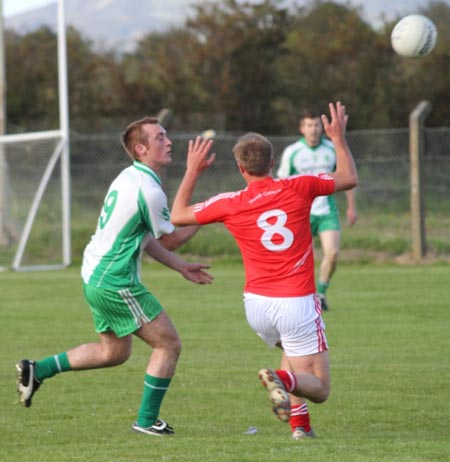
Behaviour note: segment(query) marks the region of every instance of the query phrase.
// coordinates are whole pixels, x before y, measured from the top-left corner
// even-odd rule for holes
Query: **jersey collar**
[[[149,175],[160,185],[162,184],[160,177],[148,166],[139,161],[135,160],[133,163],[134,167],[138,170],[143,172]]]
[[[315,146],[312,147],[307,144],[305,137],[301,137],[299,140],[299,142],[300,142],[310,149],[313,150],[315,150],[320,147],[323,143],[323,136],[321,136],[320,139],[319,143]]]

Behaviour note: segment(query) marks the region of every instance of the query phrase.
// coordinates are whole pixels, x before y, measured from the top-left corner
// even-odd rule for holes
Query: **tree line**
[[[340,99],[345,103],[351,116],[349,129],[393,128],[407,126],[409,113],[421,99],[430,101],[433,108],[426,124],[432,126],[450,126],[450,6],[444,1],[431,1],[419,11],[434,21],[438,30],[438,43],[431,55],[418,59],[408,59],[395,55],[390,44],[390,35],[395,22],[383,21],[382,26],[376,29],[364,20],[359,8],[327,1],[315,0],[304,6],[284,7],[282,0],[269,0],[253,3],[225,0],[221,2],[199,2],[193,5],[189,16],[181,26],[162,33],[149,33],[140,40],[132,52],[119,53],[114,50],[97,50],[93,42],[71,26],[67,32],[70,114],[72,128],[82,121],[94,128],[96,120],[121,117],[128,119],[158,112],[163,107],[172,108],[182,126],[197,117],[215,121],[223,131],[258,131],[268,134],[291,134],[296,131],[299,113],[306,107],[326,112],[328,102]],[[4,40],[5,46],[8,132],[53,128],[58,125],[58,102],[56,33],[49,28],[43,27],[24,35],[7,29]]]

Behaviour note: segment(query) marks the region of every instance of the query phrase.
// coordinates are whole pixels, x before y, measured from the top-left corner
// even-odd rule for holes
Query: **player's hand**
[[[196,263],[191,263],[185,262],[179,269],[180,273],[188,280],[194,283],[203,285],[207,284],[211,284],[214,278],[207,272],[203,270],[211,267],[209,265]]]
[[[213,144],[213,140],[205,138],[199,136],[194,140],[190,140],[188,146],[187,165],[187,169],[196,173],[199,174],[211,166],[215,159],[215,153],[210,154],[211,149]]]
[[[333,141],[338,140],[344,138],[348,119],[346,112],[345,106],[339,101],[334,105],[333,103],[329,103],[329,109],[331,118],[331,122],[326,115],[322,115],[321,118],[326,135]]]

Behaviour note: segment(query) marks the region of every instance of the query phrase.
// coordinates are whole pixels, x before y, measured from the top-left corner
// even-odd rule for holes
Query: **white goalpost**
[[[59,129],[47,131],[0,135],[0,249],[9,263],[1,260],[0,267],[4,269],[11,268],[16,271],[26,271],[60,269],[69,265],[71,261],[70,208],[70,170],[67,59],[64,0],[57,0],[57,43],[58,65],[59,117]],[[38,263],[29,258],[31,264],[24,260],[25,254],[45,193],[52,189],[51,203],[47,209],[51,209],[53,203],[58,202],[59,213],[49,211],[48,216],[58,215],[58,225],[52,224],[51,220],[45,217],[41,220],[44,224],[43,228],[47,228],[45,240],[51,246],[60,247],[57,251],[49,251],[57,261],[47,263],[42,261],[45,256],[38,259]],[[30,204],[24,204],[25,190],[35,187],[23,173],[12,174],[13,167],[21,163],[32,163],[31,169],[33,175],[40,174],[40,179],[31,196]],[[1,98],[5,101],[5,85],[3,85]],[[0,11],[3,18],[3,4],[0,0]],[[14,207],[16,218],[12,217],[10,211]],[[4,64],[3,48],[1,52],[2,68]],[[56,188],[51,188],[52,183],[56,183]],[[3,37],[3,19],[1,32]],[[57,168],[59,162],[59,172]]]

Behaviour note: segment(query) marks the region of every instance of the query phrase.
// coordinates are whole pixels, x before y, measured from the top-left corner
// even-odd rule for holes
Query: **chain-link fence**
[[[337,195],[343,221],[343,248],[371,251],[388,251],[392,255],[408,252],[411,248],[409,129],[352,131],[346,135],[356,161],[360,181],[357,191],[358,223],[350,229],[345,226],[345,196],[341,193]],[[120,134],[125,124],[114,124],[118,127],[101,133],[98,126],[83,132],[73,130],[70,137],[71,168],[71,227],[73,257],[79,258],[87,241],[95,228],[107,188],[120,171],[131,163],[121,145]],[[45,141],[5,147],[3,153],[3,182],[2,217],[7,219],[0,248],[0,265],[9,266],[15,253],[31,203],[54,146]],[[434,253],[450,256],[450,178],[448,164],[450,160],[450,128],[426,128],[425,133],[425,155],[423,161],[424,192],[426,215],[426,231],[428,248]],[[59,257],[61,234],[61,184],[58,166],[51,178],[33,228],[32,241],[27,246],[27,259],[36,260],[39,254],[41,265]],[[237,190],[246,186],[238,170],[232,152],[232,148],[240,134],[220,132],[215,136],[214,149],[217,161],[200,178],[194,197],[197,202],[221,192]],[[173,143],[172,162],[163,174],[163,184],[171,204],[184,172],[188,141],[200,132],[169,130],[169,136]],[[276,170],[283,148],[297,140],[296,136],[290,137],[270,136],[276,155]],[[227,237],[214,235],[215,241],[223,241],[227,249],[235,243]],[[187,250],[197,252],[197,248]]]
[[[372,241],[375,247],[388,238],[397,243],[401,239],[408,244],[410,232],[410,203],[409,130],[405,129],[365,130],[348,132],[347,137],[357,165],[360,182],[357,192],[359,223],[352,232],[348,231],[349,245],[361,245],[370,247],[366,240]],[[120,143],[120,130],[115,134],[72,134],[71,141],[72,211],[74,228],[84,226],[79,217],[91,217],[89,225],[93,228],[107,188],[119,171],[131,163]],[[448,164],[450,160],[450,128],[426,128],[425,133],[426,154],[424,160],[424,191],[427,214],[427,234],[437,252],[450,252],[450,207],[448,199],[450,192],[450,179]],[[232,152],[232,148],[240,134],[217,133],[214,142],[215,164],[201,177],[193,200],[199,201],[221,192],[245,188],[245,184],[238,171]],[[171,204],[184,171],[188,140],[193,138],[199,133],[169,131],[169,136],[173,143],[172,163],[164,173],[162,181]],[[268,136],[274,145],[277,168],[283,148],[295,141],[297,137]],[[345,209],[345,197],[337,199],[341,209]],[[398,252],[406,249],[404,243]]]
[[[347,138],[358,168],[360,183],[358,190],[358,202],[361,206],[402,211],[409,210],[409,129],[394,129],[392,130],[370,130],[348,132]],[[73,198],[73,208],[100,207],[107,187],[120,170],[131,163],[120,143],[120,134],[79,134],[73,133],[71,139],[71,171]],[[426,153],[424,161],[424,184],[428,206],[440,208],[447,202],[450,192],[450,178],[448,164],[450,160],[450,129],[444,128],[425,128],[426,140]],[[239,134],[218,133],[215,138],[213,149],[216,153],[216,162],[202,177],[196,191],[196,200],[200,200],[216,193],[243,188],[245,185],[237,169],[232,152],[232,148]],[[198,133],[175,133],[168,133],[173,143],[172,163],[164,173],[164,187],[171,202],[184,172],[188,140],[194,138]],[[289,144],[295,142],[297,137],[274,137],[269,137],[274,146],[277,166],[283,149]]]

